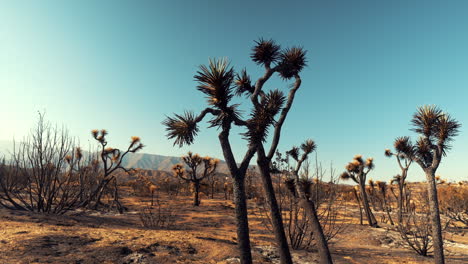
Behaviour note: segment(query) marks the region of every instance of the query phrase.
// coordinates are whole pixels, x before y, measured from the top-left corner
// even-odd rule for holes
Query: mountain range
[[[170,172],[173,165],[183,162],[180,157],[168,156],[154,154],[142,153],[129,153],[124,159],[122,165],[127,168],[138,168],[146,170],[155,170],[166,171]],[[13,149],[13,142],[10,141],[0,140],[0,157],[8,157],[9,153],[11,153]],[[224,161],[220,161],[217,171],[220,173],[230,174],[229,173],[227,165]]]

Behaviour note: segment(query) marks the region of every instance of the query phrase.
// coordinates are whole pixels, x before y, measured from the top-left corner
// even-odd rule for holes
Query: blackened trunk
[[[234,182],[233,186],[235,207],[237,229],[237,233],[238,247],[239,247],[241,264],[252,264],[252,259],[250,241],[249,232],[248,217],[246,196],[245,192],[244,179],[240,177],[234,177]]]
[[[404,188],[403,184],[399,183],[399,189],[398,206],[398,224],[400,227],[402,223],[403,207],[403,194],[404,196],[403,189]]]
[[[330,251],[329,250],[328,244],[324,234],[316,212],[315,205],[313,201],[304,197],[300,199],[302,203],[310,220],[314,238],[316,242],[319,256],[319,264],[331,264],[333,263]]]
[[[198,206],[200,205],[199,194],[200,183],[199,181],[195,181],[193,182],[194,188],[194,199],[193,204],[194,206]]]
[[[269,163],[266,159],[260,160],[259,158],[258,162],[264,190],[265,190],[266,198],[269,204],[272,221],[273,229],[275,236],[276,242],[279,249],[280,259],[280,264],[293,264],[292,259],[288,244],[287,238],[285,234],[281,211],[278,205],[273,186],[269,167]]]
[[[434,263],[439,264],[444,264],[445,262],[444,258],[443,245],[442,231],[440,217],[439,207],[438,203],[437,188],[435,178],[435,172],[431,170],[426,170],[426,176],[428,183],[428,192],[429,202],[431,214],[433,246],[434,254]]]
[[[373,214],[370,207],[369,202],[365,188],[364,184],[359,184],[360,188],[361,195],[362,197],[362,201],[364,209],[368,223],[371,227],[377,227],[377,222],[374,215]]]
[[[305,192],[302,188],[299,183],[299,177],[296,171],[294,184],[296,192],[301,202],[301,204],[305,210],[307,215],[311,222],[312,232],[317,245],[317,248],[319,256],[319,264],[331,264],[333,263],[331,255],[329,249],[327,241],[317,215],[314,202],[307,196]]]

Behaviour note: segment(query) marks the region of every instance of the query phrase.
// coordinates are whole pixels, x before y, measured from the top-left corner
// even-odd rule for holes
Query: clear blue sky
[[[338,172],[357,153],[375,158],[376,168],[369,176],[375,179],[388,179],[399,171],[395,162],[384,157],[384,148],[391,147],[394,137],[414,134],[409,131],[411,116],[419,105],[436,104],[456,117],[464,126],[449,155],[442,163],[439,174],[451,180],[467,180],[468,136],[465,132],[468,122],[468,30],[468,1],[349,1],[345,0],[307,1],[19,1],[3,1],[0,5],[0,88],[2,99],[0,106],[0,140],[20,139],[34,123],[38,110],[45,110],[50,121],[66,125],[86,146],[93,128],[109,129],[111,145],[123,148],[131,135],[139,135],[147,146],[144,152],[168,155],[182,155],[186,150],[222,157],[215,130],[202,130],[194,145],[180,149],[167,140],[161,122],[166,115],[191,109],[200,111],[206,103],[203,95],[195,89],[193,78],[198,66],[207,62],[209,57],[228,57],[237,70],[246,67],[253,77],[258,77],[262,70],[248,59],[253,42],[260,37],[275,39],[281,46],[300,45],[308,50],[309,65],[302,73],[303,84],[285,126],[280,149],[285,150],[309,137],[317,141],[319,158],[327,166],[332,160]],[[242,155],[245,143],[240,138],[233,140],[238,156]],[[423,179],[421,169],[413,165],[411,176],[414,181]],[[286,89],[287,84],[276,78],[267,87]]]

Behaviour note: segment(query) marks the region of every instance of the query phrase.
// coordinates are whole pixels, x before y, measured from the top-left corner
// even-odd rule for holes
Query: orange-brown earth
[[[232,201],[223,200],[220,194],[217,200],[203,197],[201,207],[191,207],[191,196],[181,196],[170,199],[170,204],[177,208],[176,219],[172,228],[168,230],[153,230],[142,227],[138,214],[141,208],[149,204],[149,198],[141,198],[127,195],[122,202],[130,210],[122,215],[113,213],[75,212],[63,216],[47,215],[0,209],[0,263],[224,263],[238,263],[236,248],[235,220]],[[347,224],[345,230],[334,238],[330,244],[335,263],[432,263],[432,258],[419,256],[405,246],[398,234],[385,224],[380,228],[372,228],[358,224],[358,210],[348,209],[341,219]],[[255,263],[277,263],[278,259],[274,250],[273,236],[263,225],[254,202],[249,202],[252,244]],[[446,234],[447,263],[468,263],[468,232],[452,229]],[[295,263],[315,263],[317,256],[316,252],[299,250],[293,251]],[[164,195],[160,200],[168,202],[168,198]]]

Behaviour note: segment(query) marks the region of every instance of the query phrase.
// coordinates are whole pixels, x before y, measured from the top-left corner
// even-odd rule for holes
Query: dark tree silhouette
[[[294,184],[294,194],[300,201],[308,216],[311,221],[311,225],[315,241],[316,241],[319,254],[319,263],[324,264],[332,263],[332,260],[327,241],[317,215],[316,206],[311,196],[311,191],[312,181],[304,178],[302,180],[299,176],[299,172],[303,163],[307,160],[309,154],[316,150],[316,145],[314,141],[309,139],[304,142],[299,149],[298,147],[294,147],[286,153],[297,162],[295,169],[293,171],[293,176],[292,180]],[[302,155],[300,155],[300,148],[302,151]]]
[[[405,183],[408,173],[409,168],[412,163],[414,156],[414,147],[409,137],[400,137],[395,139],[394,144],[395,153],[388,149],[385,150],[385,155],[388,157],[395,157],[399,166],[401,170],[401,174],[396,176],[392,179],[392,183],[395,182],[398,184],[398,196],[397,200],[398,204],[398,223],[401,224],[404,204],[404,199],[406,190],[405,189],[406,183]]]
[[[199,115],[189,112],[172,117],[168,117],[163,123],[168,131],[167,137],[175,140],[174,144],[181,146],[185,144],[191,144],[199,131],[198,124],[210,113],[213,117],[209,122],[212,127],[216,127],[221,130],[218,137],[227,164],[233,180],[234,199],[236,206],[237,230],[241,263],[252,263],[249,234],[245,187],[245,175],[251,159],[256,152],[263,149],[262,143],[267,139],[269,127],[276,126],[273,144],[275,149],[279,139],[279,132],[301,81],[299,75],[306,63],[304,50],[296,47],[283,50],[271,40],[259,40],[256,44],[251,55],[252,60],[265,67],[265,74],[253,84],[245,69],[237,75],[226,60],[210,60],[208,66],[201,66],[195,77],[199,84],[197,89],[207,95],[209,107],[204,109]],[[238,164],[234,157],[230,141],[230,134],[232,126],[240,126],[246,130],[242,135],[248,142],[247,150],[242,161]],[[287,100],[283,93],[279,90],[264,91],[263,86],[275,72],[286,81],[294,77],[297,82],[291,87]],[[291,263],[291,257],[282,225],[281,214],[275,214],[277,226],[274,230],[280,250],[281,263]],[[253,106],[248,120],[242,120],[238,110],[238,105],[230,102],[235,95],[239,96],[248,95]],[[271,189],[267,189],[268,197],[272,197]],[[275,116],[281,112],[281,116],[275,121]],[[276,204],[276,199],[272,199],[272,204]],[[268,178],[265,183],[272,182]]]
[[[109,183],[114,182],[114,199],[113,203],[115,203],[119,212],[123,213],[123,208],[118,199],[118,196],[116,180],[114,172],[118,170],[122,170],[128,173],[134,170],[128,169],[122,166],[122,161],[128,153],[135,153],[142,149],[145,146],[140,142],[140,138],[136,136],[132,136],[127,150],[123,151],[116,148],[107,147],[108,141],[107,143],[106,137],[108,133],[105,129],[99,130],[92,130],[92,136],[99,143],[101,148],[99,156],[102,162],[103,175],[87,200],[81,206],[86,206],[95,203],[91,206],[96,210],[101,204],[101,199],[107,186],[108,187]]]
[[[216,170],[219,160],[208,157],[202,157],[197,154],[193,154],[192,152],[188,152],[188,154],[182,157],[182,159],[189,169],[188,172],[185,168],[183,164],[175,164],[172,168],[174,175],[187,182],[192,182],[194,189],[194,197],[193,206],[200,206],[199,192],[200,188],[200,183],[206,178],[214,174]]]
[[[439,166],[442,159],[451,148],[450,142],[458,135],[461,124],[448,114],[444,112],[436,106],[432,105],[430,106],[426,105],[418,108],[412,119],[413,130],[420,135],[414,146],[410,145],[404,148],[402,152],[409,157],[419,165],[425,173],[428,184],[428,189],[429,205],[431,213],[432,230],[434,254],[435,264],[441,264],[445,263],[444,257],[442,231],[437,192],[437,184],[435,174]]]
[[[372,158],[369,158],[365,161],[363,160],[361,155],[356,155],[352,161],[348,163],[346,167],[346,171],[340,177],[345,180],[350,179],[357,183],[360,189],[361,197],[362,202],[366,216],[369,225],[373,227],[377,227],[377,222],[374,215],[371,210],[365,186],[366,182],[367,175],[374,167],[374,163]]]

